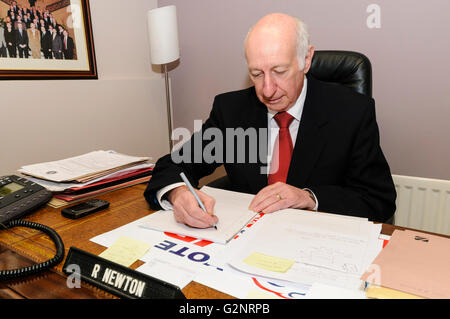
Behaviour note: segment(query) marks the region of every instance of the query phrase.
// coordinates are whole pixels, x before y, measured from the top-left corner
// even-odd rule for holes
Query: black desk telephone
[[[47,190],[43,187],[24,178],[13,175],[9,176],[0,177],[0,223],[5,223],[23,216],[46,204],[52,197],[52,193]]]
[[[26,227],[39,230],[47,234],[54,242],[57,251],[54,257],[42,263],[19,269],[5,270],[0,270],[0,280],[17,278],[18,277],[35,273],[53,266],[59,263],[64,258],[64,246],[62,240],[56,232],[47,226],[32,222],[18,219],[46,204],[52,197],[52,193],[47,190],[43,187],[25,178],[12,175],[0,177],[0,229],[7,229],[15,227]]]

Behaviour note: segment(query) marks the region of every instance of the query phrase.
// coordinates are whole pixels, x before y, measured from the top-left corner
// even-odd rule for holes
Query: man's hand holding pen
[[[186,224],[192,227],[201,228],[205,228],[212,227],[218,223],[218,218],[214,214],[215,199],[212,197],[198,190],[194,190],[201,201],[204,205],[206,212],[202,209],[196,199],[187,186],[181,186],[174,189],[169,192],[167,198],[172,204],[175,218],[177,222]]]

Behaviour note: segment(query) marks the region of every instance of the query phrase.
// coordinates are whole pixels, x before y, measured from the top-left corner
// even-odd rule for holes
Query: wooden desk
[[[78,220],[73,220],[62,217],[59,210],[47,206],[29,215],[25,219],[43,224],[52,228],[61,236],[65,246],[65,257],[71,245],[97,255],[107,248],[88,240],[93,237],[109,231],[143,217],[151,213],[143,195],[146,185],[141,184],[99,196],[98,198],[110,201],[110,208]],[[86,283],[82,283],[82,288],[71,289],[66,286],[66,277],[62,271],[63,261],[55,268],[36,275],[26,277],[22,279],[0,282],[0,298],[80,298],[84,299],[99,298],[115,298],[111,295]],[[54,244],[46,235],[32,229],[16,227],[8,231],[0,230],[0,269],[10,269],[22,267],[51,258],[55,252]],[[197,283],[191,282],[182,290],[187,299],[207,299],[212,298],[216,299],[233,298],[233,297]],[[404,229],[383,223],[382,234],[391,235],[394,229]],[[137,261],[130,267],[134,269],[140,266],[143,262]]]

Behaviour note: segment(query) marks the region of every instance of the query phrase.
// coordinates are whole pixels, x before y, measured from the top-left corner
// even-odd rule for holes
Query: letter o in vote
[[[195,252],[190,254],[189,253],[188,257],[190,260],[198,262],[204,262],[208,260],[209,260],[210,256],[204,253],[200,252]],[[199,256],[200,256],[200,258],[196,257]]]

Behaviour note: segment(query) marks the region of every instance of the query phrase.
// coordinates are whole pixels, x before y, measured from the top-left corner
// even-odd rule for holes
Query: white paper
[[[159,211],[150,215],[146,222],[140,225],[144,228],[154,230],[164,231],[203,239],[223,244],[227,243],[231,239],[253,218],[258,214],[248,209],[254,195],[247,194],[223,190],[205,186],[200,190],[216,199],[215,209],[214,213],[218,218],[217,229],[211,227],[205,229],[193,228],[175,221],[172,210],[163,211]]]
[[[286,282],[275,280],[270,280],[256,276],[250,276],[240,272],[234,271],[233,269],[225,267],[226,268],[220,271],[214,268],[207,268],[197,273],[193,280],[196,282],[212,288],[237,298],[244,299],[248,298],[252,291],[258,291],[267,295],[274,299],[303,299],[311,286],[307,285],[295,284],[291,282]]]
[[[58,182],[74,181],[78,178],[131,164],[140,162],[150,159],[147,157],[137,157],[120,154],[113,151],[106,151],[100,150],[91,152],[81,155],[57,161],[47,162],[24,166],[20,169],[18,171],[24,174],[29,175],[43,179]]]
[[[167,258],[160,259],[156,258],[152,259],[136,269],[136,270],[145,274],[153,277],[172,284],[182,289],[193,280],[198,270],[193,269],[185,264],[178,261],[175,263],[171,260],[167,260]]]
[[[306,284],[312,284],[316,282],[334,285],[352,289],[360,285],[360,276],[366,269],[380,247],[379,234],[382,226],[367,222],[365,219],[355,219],[341,218],[337,215],[325,215],[297,210],[284,210],[266,216],[253,230],[245,241],[233,243],[234,248],[227,251],[232,255],[221,257],[228,259],[231,266],[243,272],[266,277]],[[269,271],[245,263],[244,259],[254,252],[295,261],[292,267],[284,273]]]
[[[367,299],[365,292],[362,288],[351,289],[347,289],[333,286],[319,283],[314,283],[306,294],[306,299]]]

